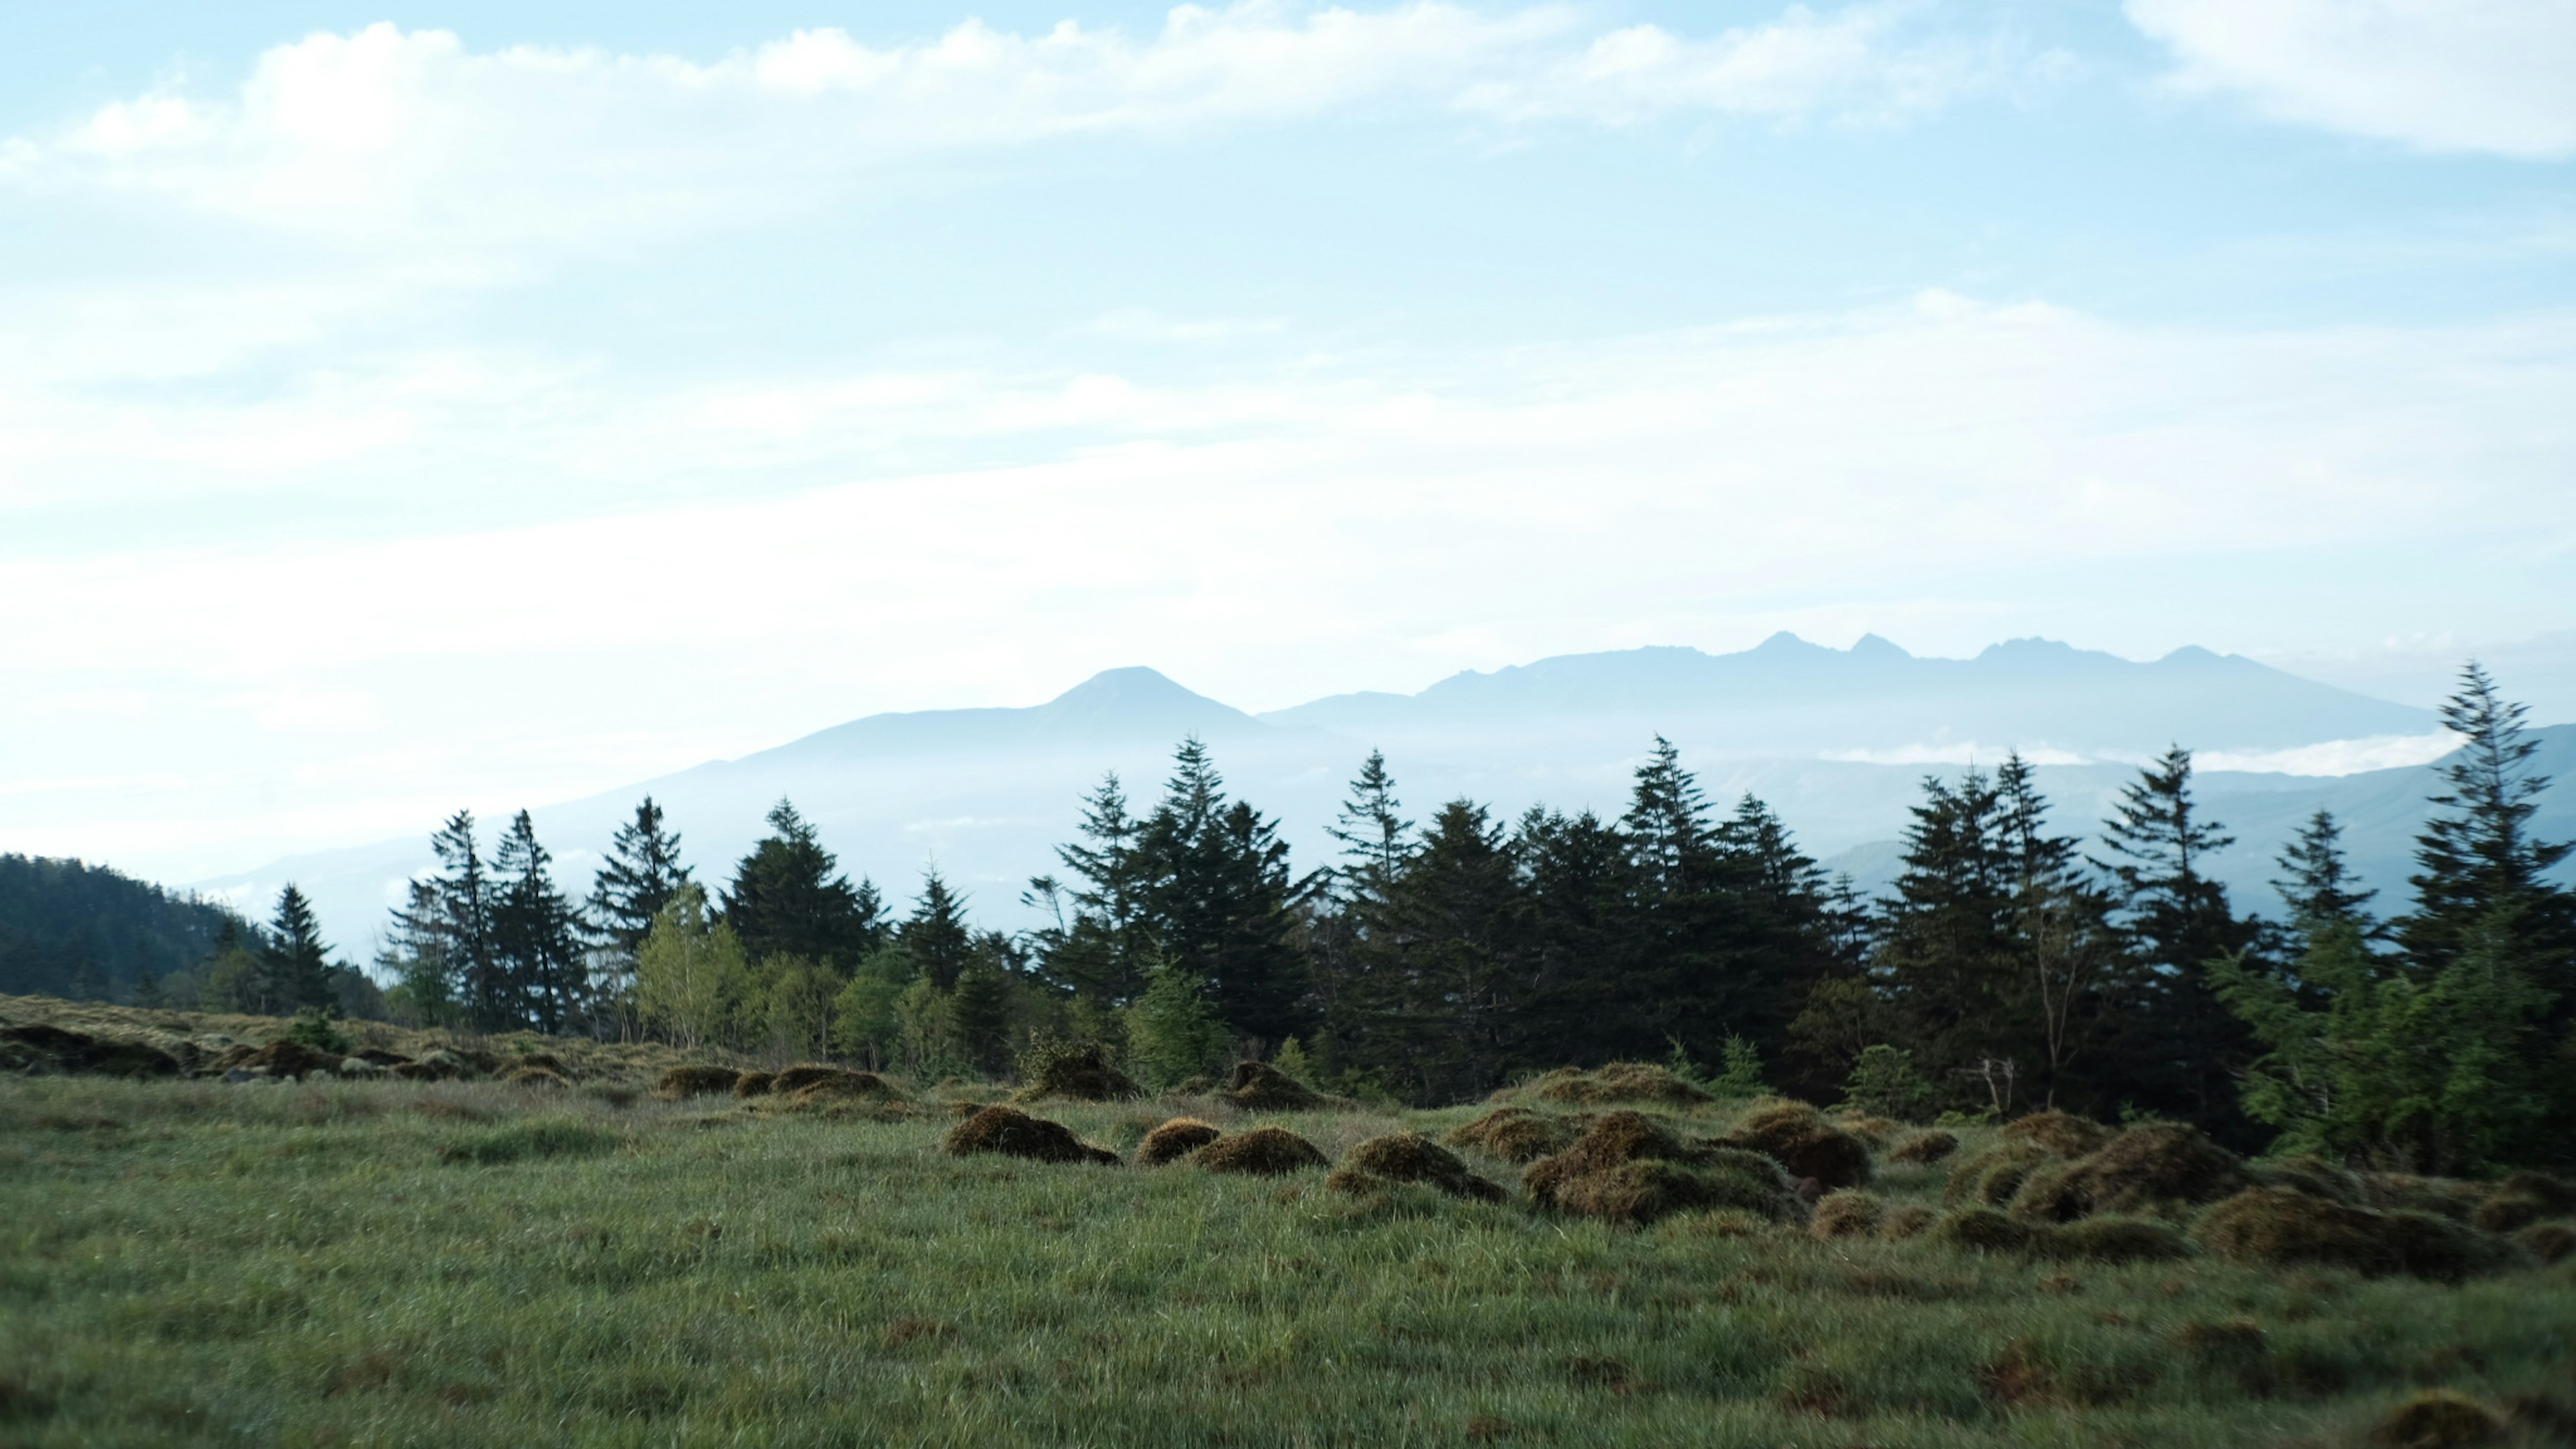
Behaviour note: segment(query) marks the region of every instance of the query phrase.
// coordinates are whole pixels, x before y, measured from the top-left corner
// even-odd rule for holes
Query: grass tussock
[[[1311,1111],[1326,1105],[1327,1098],[1267,1063],[1246,1059],[1236,1063],[1231,1072],[1225,1093],[1226,1098],[1240,1109],[1250,1112]]]
[[[2394,1408],[2369,1430],[2368,1443],[2376,1449],[2475,1449],[2504,1442],[2506,1427],[2501,1418],[2484,1405],[2464,1395],[2446,1390],[2429,1390],[2414,1395]]]
[[[1882,1214],[1877,1227],[1877,1235],[1882,1241],[1903,1242],[1920,1237],[1938,1221],[1940,1215],[1933,1209],[1920,1203],[1900,1203],[1889,1208]]]
[[[2542,1264],[2554,1266],[2568,1259],[2576,1250],[2576,1222],[2550,1221],[2531,1225],[2513,1235],[2513,1241]]]
[[[1117,1165],[1122,1161],[1116,1153],[1083,1141],[1061,1123],[1034,1117],[1007,1104],[984,1107],[952,1129],[943,1141],[943,1150],[952,1155],[998,1154],[1047,1163]]]
[[[678,1100],[693,1096],[731,1094],[741,1075],[737,1069],[709,1064],[685,1064],[672,1067],[662,1073],[655,1082],[654,1095],[664,1100]]]
[[[1179,1117],[1167,1121],[1150,1130],[1140,1142],[1135,1155],[1136,1165],[1149,1167],[1160,1166],[1179,1160],[1220,1137],[1222,1131],[1213,1125],[1197,1118]]]
[[[2114,1135],[2111,1129],[2100,1124],[2059,1110],[2048,1110],[2024,1116],[2005,1124],[1999,1132],[2005,1142],[2031,1145],[2061,1157],[2081,1157],[2097,1151],[2109,1142]]]
[[[1890,1162],[1911,1166],[1928,1166],[1945,1160],[1957,1150],[1960,1140],[1951,1132],[1935,1129],[1928,1129],[1909,1134],[1896,1142],[1886,1155]]]
[[[489,1166],[548,1159],[587,1156],[616,1150],[623,1140],[619,1134],[583,1121],[561,1118],[541,1118],[512,1123],[451,1140],[440,1147],[438,1155],[443,1162]]]
[[[1331,1162],[1319,1148],[1302,1137],[1278,1127],[1260,1127],[1244,1132],[1224,1135],[1190,1153],[1189,1162],[1207,1171],[1224,1174],[1281,1175],[1298,1171],[1329,1168]]]
[[[776,1080],[777,1073],[760,1070],[744,1071],[737,1077],[731,1089],[733,1096],[746,1099],[758,1097],[770,1093]]]
[[[1521,1095],[1543,1102],[1576,1105],[1641,1103],[1684,1108],[1713,1100],[1707,1092],[1661,1066],[1647,1063],[1615,1062],[1591,1071],[1564,1067],[1543,1074],[1521,1088],[1507,1089],[1496,1096],[1509,1101]]]
[[[1091,1041],[1055,1043],[1041,1058],[1027,1064],[1031,1077],[1012,1099],[1028,1105],[1051,1099],[1079,1102],[1107,1102],[1131,1100],[1145,1095],[1142,1088],[1115,1065],[1103,1044]]]
[[[1866,1186],[1872,1174],[1869,1150],[1859,1137],[1835,1125],[1816,1109],[1803,1103],[1781,1101],[1761,1104],[1739,1120],[1732,1131],[1719,1140],[1722,1144],[1757,1152],[1779,1163],[1794,1178],[1812,1179],[1825,1190]]]
[[[530,1064],[523,1064],[508,1068],[497,1078],[502,1084],[526,1088],[559,1091],[571,1089],[572,1082],[559,1071],[545,1066]]]
[[[1472,1172],[1458,1157],[1419,1133],[1404,1132],[1367,1139],[1349,1152],[1327,1180],[1327,1187],[1358,1196],[1381,1191],[1384,1183],[1424,1184],[1452,1197],[1499,1203],[1509,1196],[1501,1186]]]
[[[1970,1205],[2000,1207],[2010,1201],[2034,1168],[2055,1159],[2047,1150],[2030,1143],[1996,1142],[1961,1158],[1951,1167],[1942,1193],[1945,1206]]]
[[[2309,1265],[2337,1267],[2371,1277],[2401,1274],[2450,1283],[2515,1267],[2522,1256],[2512,1246],[2446,1218],[2414,1211],[2382,1212],[2340,1204],[2283,1188],[2254,1188],[2228,1199],[2203,1213],[2191,1231],[2193,1239],[2212,1252],[2236,1261],[2276,1266]]]
[[[1879,1227],[1886,1210],[1883,1200],[1871,1193],[1855,1189],[1845,1189],[1828,1194],[1817,1203],[1809,1224],[1809,1235],[1820,1241],[1849,1237],[1872,1236]]]
[[[1516,1166],[1565,1149],[1583,1133],[1585,1123],[1572,1118],[1508,1106],[1495,1109],[1450,1131],[1443,1139],[1447,1146],[1475,1149]]]
[[[92,1074],[130,1078],[178,1076],[184,1069],[181,1060],[170,1052],[143,1042],[88,1033],[41,1022],[0,1026],[0,1071],[26,1075],[59,1075]]]
[[[2250,1187],[2252,1179],[2241,1160],[2186,1124],[2154,1123],[2130,1128],[2087,1155],[2070,1161],[2034,1166],[2008,1200],[2013,1214],[2034,1221],[2063,1223],[2099,1213],[2131,1213],[2173,1210],[2209,1204]]]
[[[1582,1137],[1563,1151],[1535,1160],[1523,1176],[1523,1188],[1534,1201],[1562,1212],[1619,1223],[1645,1224],[1677,1212],[1724,1208],[1753,1212],[1775,1220],[1802,1220],[1806,1212],[1778,1165],[1769,1157],[1745,1149],[1689,1143],[1637,1112],[1617,1110],[1597,1118]]]
[[[2494,1233],[2511,1233],[2540,1220],[2576,1214],[2576,1185],[2542,1172],[2519,1172],[2505,1179],[2477,1208],[2471,1219],[2479,1230]]]

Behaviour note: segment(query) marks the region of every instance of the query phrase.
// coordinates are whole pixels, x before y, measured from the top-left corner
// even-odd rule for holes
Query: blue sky
[[[1577,650],[1657,643],[1740,648],[1781,627],[1839,645],[1870,629],[1929,654],[2035,633],[2144,658],[2196,642],[2419,703],[2472,650],[2554,719],[2576,709],[2576,10],[2537,0],[2006,0],[2002,3],[1084,6],[1042,5],[18,6],[0,25],[0,608],[0,847],[85,854],[177,880],[422,827],[441,809],[557,800],[881,709],[1039,701],[1102,667],[1144,662],[1249,709]]]

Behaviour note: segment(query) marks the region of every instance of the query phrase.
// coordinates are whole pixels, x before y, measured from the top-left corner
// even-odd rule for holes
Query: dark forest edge
[[[1364,1099],[1429,1104],[1468,1100],[1550,1067],[1655,1059],[1698,1081],[1846,1103],[1907,1120],[2008,1118],[2051,1107],[2109,1120],[2182,1119],[2245,1151],[2306,1152],[2377,1170],[2458,1173],[2567,1162],[2576,1131],[2576,900],[2548,874],[2570,851],[2528,831],[2540,791],[2524,714],[2472,663],[2442,717],[2460,738],[2417,846],[2412,909],[2383,919],[2345,870],[2336,820],[2320,810],[2280,857],[2282,921],[2240,911],[2203,862],[2235,841],[2193,801],[2191,752],[2177,746],[2127,786],[2094,843],[2056,833],[2025,761],[1924,780],[1893,894],[1871,901],[1822,871],[1758,798],[1717,813],[1669,743],[1658,739],[1618,820],[1535,809],[1508,823],[1463,798],[1408,821],[1382,754],[1370,754],[1332,831],[1341,859],[1299,876],[1271,818],[1231,798],[1205,745],[1184,741],[1161,799],[1139,815],[1113,774],[1084,799],[1080,835],[1022,897],[1048,924],[1016,934],[977,928],[935,870],[899,919],[868,880],[852,883],[788,801],[721,889],[700,884],[656,803],[642,801],[583,902],[564,895],[523,810],[487,857],[462,811],[432,837],[439,864],[396,910],[373,976],[332,960],[294,886],[264,928],[170,897],[216,922],[203,960],[137,981],[136,1004],[379,1017],[411,1025],[651,1039],[789,1058],[836,1057],[915,1076],[1004,1075],[1034,1046],[1094,1040],[1149,1088],[1218,1072],[1238,1055],[1267,1057],[1316,1085]]]

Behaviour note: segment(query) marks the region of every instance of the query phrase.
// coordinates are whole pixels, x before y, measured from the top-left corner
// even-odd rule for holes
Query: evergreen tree
[[[551,854],[537,841],[529,811],[519,810],[498,844],[492,866],[496,892],[491,913],[492,951],[510,1001],[513,1025],[528,1025],[548,1034],[560,1033],[586,1013],[588,982],[580,936],[582,923],[575,909],[550,876]]]
[[[1295,946],[1297,884],[1288,873],[1288,847],[1277,839],[1277,826],[1245,802],[1229,802],[1206,746],[1193,737],[1177,749],[1175,773],[1142,834],[1147,904],[1158,950],[1203,989],[1218,1018],[1239,1035],[1275,1043],[1306,1029],[1308,978],[1302,953]]]
[[[1371,886],[1385,895],[1370,908],[1371,928],[1355,947],[1360,969],[1352,986],[1341,1051],[1345,1062],[1389,1084],[1402,1082],[1415,1101],[1438,1102],[1479,1096],[1502,1084],[1510,1068],[1524,1059],[1518,1039],[1526,981],[1523,905],[1511,849],[1482,806],[1460,799],[1442,807],[1418,847],[1402,856],[1391,878]]]
[[[2015,864],[2004,833],[2003,796],[1989,777],[1972,767],[1953,785],[1933,776],[1923,780],[1924,798],[1906,831],[1904,863],[1870,970],[1879,1000],[1836,1001],[1838,1011],[1864,1018],[1888,1032],[1881,1040],[1907,1040],[1919,1066],[1936,1079],[1958,1081],[1969,1071],[1987,1075],[1986,1063],[2019,1062],[2027,1041],[2027,1018],[2012,1009],[2018,959],[2015,925]],[[1883,1001],[1884,1017],[1871,1009]]]
[[[2007,994],[2023,1003],[2039,1077],[2033,1092],[2045,1107],[2096,1105],[2089,1097],[2075,1099],[2074,1064],[2092,1042],[2102,1018],[2111,1009],[2124,956],[2110,922],[2111,901],[2078,870],[2078,841],[2046,831],[2047,801],[2038,788],[2034,769],[2014,751],[1997,771],[1998,827],[2011,887],[2013,943],[2019,985],[2007,984]]]
[[[586,915],[595,939],[594,988],[605,998],[616,999],[631,991],[636,954],[662,908],[693,879],[691,868],[681,862],[681,835],[667,829],[663,810],[649,795],[637,805],[633,820],[617,828],[607,857],[595,879]]]
[[[1149,866],[1139,847],[1144,823],[1130,815],[1119,777],[1112,771],[1083,802],[1082,842],[1057,847],[1058,857],[1079,884],[1069,887],[1046,875],[1033,879],[1023,902],[1050,912],[1051,924],[1034,933],[1040,975],[1053,985],[1104,1011],[1125,1006],[1143,990],[1148,967],[1157,952],[1148,908]]]
[[[1712,1006],[1730,1041],[1740,1035],[1756,1053],[1777,1058],[1787,1049],[1789,1023],[1816,982],[1835,974],[1842,963],[1836,931],[1848,928],[1833,918],[1830,888],[1820,867],[1799,849],[1787,827],[1764,802],[1747,792],[1713,836],[1723,908],[1716,918],[1720,944],[1730,955],[1725,993]]]
[[[988,1075],[999,1075],[1010,1066],[1013,1009],[1018,971],[1007,939],[990,932],[975,942],[956,979],[949,1005],[951,1026],[957,1050],[972,1067]]]
[[[2545,876],[2571,853],[2570,843],[2541,841],[2530,830],[2538,799],[2551,782],[2531,765],[2540,743],[2527,735],[2525,705],[2504,701],[2484,668],[2472,661],[2462,671],[2460,688],[2441,710],[2444,723],[2463,742],[2439,767],[2446,788],[2431,799],[2436,812],[2416,842],[2415,909],[2396,923],[2397,937],[2409,959],[2422,969],[2437,969],[2465,948],[2470,937],[2501,909],[2510,909],[2524,938],[2517,949],[2542,973],[2537,985],[2560,996],[2562,1014],[2576,1002],[2576,915],[2567,892]]]
[[[1515,830],[1512,852],[1519,866],[1525,905],[1523,1033],[1532,1041],[1549,1043],[1549,1055],[1563,1062],[1596,1063],[1649,1050],[1635,1024],[1643,1014],[1629,1007],[1630,877],[1626,840],[1619,831],[1587,810],[1571,817],[1534,808],[1523,815]]]
[[[2341,846],[2342,828],[2330,811],[2319,808],[2277,859],[2284,875],[2272,883],[2289,909],[2292,929],[2304,933],[2323,926],[2346,922],[2368,922],[2368,905],[2378,892],[2357,889]]]
[[[1408,854],[1413,822],[1403,819],[1382,751],[1372,749],[1350,787],[1350,794],[1326,834],[1341,844],[1344,864],[1335,871],[1344,899],[1356,903],[1384,900]]]
[[[480,855],[472,813],[459,810],[431,838],[438,867],[431,876],[413,882],[407,908],[396,908],[393,933],[397,960],[411,964],[403,974],[415,975],[428,966],[445,976],[439,994],[452,1002],[468,1024],[482,1030],[507,1030],[522,1023],[512,983],[505,978],[493,949],[492,914],[495,892]]]
[[[961,974],[974,955],[975,941],[963,915],[963,901],[952,892],[935,869],[925,872],[923,891],[912,914],[897,929],[896,938],[909,956],[941,992],[954,991]]]
[[[2191,792],[2192,754],[2177,745],[2125,787],[2102,831],[2113,861],[2096,863],[2116,880],[2121,898],[2122,928],[2138,970],[2133,998],[2122,1006],[2119,1038],[2106,1048],[2116,1056],[2111,1073],[2135,1093],[2140,1105],[2184,1115],[2220,1137],[2243,1138],[2244,1122],[2236,1107],[2231,1075],[2243,1067],[2253,1045],[2241,1022],[2214,995],[2205,964],[2251,951],[2260,936],[2256,923],[2232,913],[2223,885],[2205,873],[2205,858],[2235,843],[2221,824],[2201,817]]]
[[[265,958],[267,981],[273,1009],[283,1012],[335,1005],[328,946],[323,942],[309,900],[291,882],[281,890],[270,928]]]
[[[738,864],[732,885],[723,897],[723,915],[750,959],[757,961],[774,956],[796,956],[827,965],[843,976],[881,942],[883,909],[872,886],[864,881],[854,886],[838,872],[836,857],[821,846],[816,832],[784,798],[766,817],[773,832]]]

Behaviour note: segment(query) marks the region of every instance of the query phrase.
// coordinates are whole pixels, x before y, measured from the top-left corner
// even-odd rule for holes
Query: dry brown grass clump
[[[2357,1205],[2385,1211],[2415,1211],[2431,1213],[2465,1222],[2470,1220],[2492,1191],[2486,1184],[2400,1173],[2364,1173],[2357,1174],[2364,1198]]]
[[[2388,1449],[2471,1449],[2500,1442],[2506,1428],[2500,1419],[2483,1405],[2455,1392],[2437,1389],[2420,1392],[2391,1411],[2370,1432],[2368,1443]]]
[[[1865,1191],[1847,1189],[1830,1193],[1817,1203],[1809,1227],[1810,1236],[1819,1240],[1870,1235],[1878,1228],[1884,1216],[1885,1206],[1881,1199]]]
[[[481,1075],[481,1069],[463,1055],[444,1049],[433,1049],[416,1059],[395,1064],[388,1069],[398,1078],[416,1081],[448,1081]]]
[[[1786,1101],[1761,1105],[1739,1121],[1720,1143],[1761,1153],[1782,1165],[1794,1177],[1811,1178],[1828,1190],[1867,1185],[1871,1178],[1870,1152],[1858,1137],[1835,1126],[1811,1105]]]
[[[748,1099],[771,1093],[777,1074],[767,1071],[753,1070],[743,1072],[736,1080],[731,1090],[736,1097]]]
[[[2342,1267],[2371,1277],[2402,1273],[2446,1282],[2514,1267],[2520,1256],[2513,1248],[2443,1217],[2411,1211],[2384,1213],[2344,1205],[2283,1188],[2255,1188],[2225,1200],[2203,1214],[2192,1230],[2193,1238],[2213,1252],[2235,1260],[2276,1265],[2306,1263]]]
[[[567,1090],[572,1085],[569,1079],[558,1071],[543,1066],[524,1064],[509,1068],[498,1079],[505,1084],[555,1090]]]
[[[1522,1164],[1569,1147],[1580,1134],[1583,1126],[1576,1120],[1517,1107],[1501,1107],[1451,1130],[1443,1140],[1451,1147],[1474,1147],[1508,1163]]]
[[[1916,1132],[1897,1142],[1888,1155],[1890,1161],[1908,1165],[1929,1165],[1947,1158],[1957,1149],[1958,1139],[1950,1132],[1935,1129]]]
[[[943,1149],[952,1155],[995,1153],[1051,1163],[1093,1163],[1118,1166],[1120,1159],[1114,1152],[1083,1142],[1060,1123],[1037,1118],[1005,1104],[985,1107],[952,1129],[943,1141]]]
[[[2254,1165],[2253,1170],[2263,1185],[2288,1187],[2317,1197],[2351,1206],[2367,1206],[2367,1198],[2360,1179],[2354,1174],[2313,1154],[2302,1154],[2288,1158]]]
[[[2240,1159],[2211,1142],[2195,1128],[2182,1124],[2154,1123],[2128,1129],[2096,1151],[2071,1163],[2043,1165],[2032,1170],[2009,1200],[2015,1215],[2038,1221],[2067,1222],[2098,1213],[2126,1213],[2211,1203],[2246,1189],[2253,1182]]]
[[[1675,1106],[1694,1105],[1712,1100],[1709,1094],[1659,1065],[1618,1061],[1589,1072],[1574,1068],[1560,1068],[1542,1075],[1526,1087],[1527,1094],[1541,1101],[1586,1105],[1626,1102],[1644,1102]]]
[[[1507,1194],[1500,1186],[1474,1173],[1456,1156],[1418,1133],[1404,1132],[1369,1139],[1352,1150],[1326,1181],[1329,1188],[1362,1196],[1381,1190],[1384,1184],[1399,1182],[1422,1183],[1454,1197],[1500,1202]]]
[[[1938,1214],[1922,1204],[1905,1203],[1888,1209],[1879,1220],[1877,1236],[1884,1241],[1904,1241],[1919,1237],[1938,1220]]]
[[[653,1095],[666,1100],[675,1100],[691,1096],[726,1094],[732,1091],[741,1074],[736,1069],[706,1064],[685,1064],[665,1070],[656,1081]]]
[[[799,1106],[809,1106],[841,1101],[874,1101],[899,1099],[904,1095],[894,1084],[876,1073],[842,1069],[833,1070],[802,1079],[801,1084],[793,1087],[782,1085],[792,1073],[781,1073],[771,1089],[774,1096],[789,1096]]]
[[[280,1040],[260,1047],[236,1046],[220,1054],[207,1064],[205,1070],[212,1073],[224,1073],[239,1070],[280,1078],[301,1078],[318,1074],[337,1075],[343,1056],[291,1041]]]
[[[2006,1141],[2033,1145],[2062,1157],[2080,1157],[2097,1151],[2113,1138],[2112,1130],[2100,1124],[2059,1110],[2048,1110],[2019,1118],[2002,1126],[2001,1136]]]
[[[1246,1111],[1267,1112],[1312,1110],[1327,1104],[1324,1096],[1266,1063],[1246,1059],[1234,1064],[1225,1094],[1238,1107]]]
[[[1273,1175],[1329,1167],[1329,1160],[1315,1145],[1300,1136],[1277,1127],[1263,1127],[1222,1137],[1195,1150],[1188,1160],[1209,1172]]]
[[[1135,1161],[1141,1166],[1159,1166],[1179,1159],[1217,1139],[1222,1134],[1216,1126],[1195,1118],[1181,1117],[1169,1120],[1148,1132],[1138,1148]]]
[[[1803,1217],[1803,1208],[1774,1160],[1741,1148],[1686,1144],[1635,1111],[1604,1114],[1570,1147],[1532,1163],[1522,1185],[1536,1202],[1562,1211],[1614,1221],[1643,1224],[1677,1211],[1711,1208],[1740,1208],[1776,1220]]]
[[[2563,1217],[2576,1213],[2576,1186],[2540,1172],[2521,1172],[2505,1179],[2478,1207],[2472,1219],[2477,1227],[2488,1232],[2509,1233],[2545,1218]]]
[[[2514,1235],[2514,1242],[2545,1265],[2555,1265],[2567,1259],[2576,1249],[2576,1223],[2551,1221],[2531,1225]]]
[[[1058,1042],[1035,1059],[1024,1063],[1032,1078],[1012,1097],[1016,1102],[1033,1103],[1050,1098],[1089,1102],[1127,1101],[1144,1095],[1142,1088],[1114,1065],[1105,1047],[1095,1041]]]

